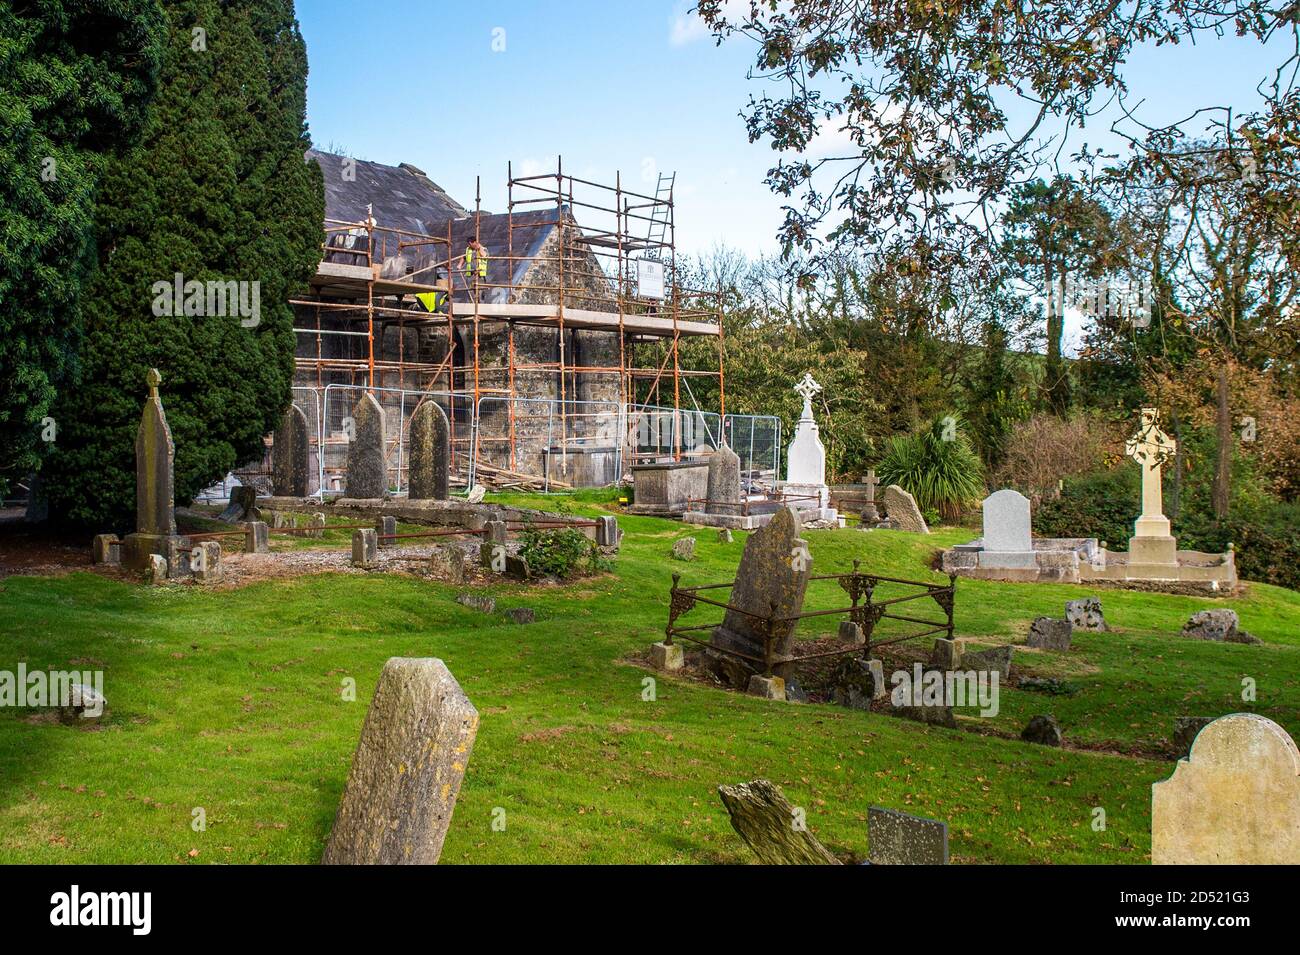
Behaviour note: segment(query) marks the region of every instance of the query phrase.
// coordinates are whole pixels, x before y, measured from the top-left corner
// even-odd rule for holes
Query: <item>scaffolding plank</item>
[[[559,308],[553,304],[487,303],[479,304],[458,302],[451,305],[457,320],[470,319],[476,314],[482,319],[509,319],[521,324],[551,325],[559,321]],[[672,337],[675,325],[669,315],[624,314],[622,324],[623,329],[629,333],[659,337]],[[618,313],[584,309],[564,308],[563,317],[565,327],[593,329],[616,330],[620,327]],[[716,324],[693,321],[678,321],[675,328],[684,336],[717,336],[720,330]]]

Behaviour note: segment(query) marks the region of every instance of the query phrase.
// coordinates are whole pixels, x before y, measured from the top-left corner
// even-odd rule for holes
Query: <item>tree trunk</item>
[[[1068,410],[1070,401],[1068,380],[1062,354],[1066,274],[1063,269],[1059,276],[1059,293],[1055,287],[1052,270],[1049,265],[1046,271],[1048,296],[1047,309],[1047,333],[1045,375],[1045,389],[1049,409],[1058,416],[1063,416]]]
[[[1213,513],[1218,520],[1226,519],[1229,513],[1231,469],[1231,461],[1233,446],[1233,433],[1229,402],[1229,371],[1227,359],[1218,368],[1216,391],[1217,414],[1216,419],[1217,459],[1212,495]]]

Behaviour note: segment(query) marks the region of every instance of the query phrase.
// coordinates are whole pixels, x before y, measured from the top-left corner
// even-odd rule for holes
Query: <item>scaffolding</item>
[[[607,437],[610,403],[617,403],[618,467],[664,457],[663,449],[643,450],[636,438],[649,412],[700,413],[689,378],[715,378],[719,419],[725,420],[725,385],[720,293],[687,287],[677,264],[672,180],[662,176],[652,195],[625,188],[620,174],[612,186],[565,173],[559,158],[553,173],[518,176],[507,167],[507,210],[494,214],[483,210],[479,183],[472,213],[438,225],[436,235],[397,229],[377,222],[372,212],[361,222],[326,220],[322,260],[306,296],[290,300],[295,309],[297,386],[362,385],[373,392],[436,392],[447,401],[455,464],[484,478],[535,477],[551,456],[590,450],[597,429],[585,417],[600,416]],[[542,458],[522,453],[533,401],[553,401]],[[691,336],[716,340],[717,370],[683,369],[680,343]],[[668,456],[677,461],[690,452],[676,427]],[[485,259],[467,260],[469,241],[489,244]],[[435,335],[446,342],[441,354],[427,354]],[[322,426],[321,453],[334,441]],[[518,339],[532,335],[522,351]]]

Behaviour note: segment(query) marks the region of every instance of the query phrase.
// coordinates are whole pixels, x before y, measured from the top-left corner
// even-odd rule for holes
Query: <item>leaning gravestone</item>
[[[306,497],[309,493],[309,435],[307,417],[297,405],[290,404],[273,435],[272,458],[272,491],[276,496],[295,497]]]
[[[447,416],[436,402],[425,399],[412,415],[410,426],[409,490],[408,498],[412,500],[449,500],[450,430]]]
[[[804,826],[799,826],[801,816],[776,785],[765,779],[757,779],[748,783],[718,787],[719,795],[729,814],[732,826],[763,864],[779,865],[788,864],[841,864]]]
[[[948,836],[946,823],[875,806],[868,809],[869,858],[872,865],[943,865],[948,863]]]
[[[885,488],[882,500],[888,518],[896,529],[910,532],[928,534],[928,527],[913,496],[899,485],[894,484]]]
[[[1031,624],[1027,639],[1027,645],[1032,648],[1054,650],[1070,650],[1073,629],[1069,621],[1042,616],[1035,619]]]
[[[740,515],[741,509],[740,459],[738,455],[723,441],[709,458],[707,474],[707,484],[705,512],[710,514],[729,515]]]
[[[1152,864],[1300,864],[1300,750],[1284,729],[1271,720],[1255,714],[1239,713],[1219,718],[1203,728],[1196,737],[1189,758],[1178,762],[1172,777],[1152,786]]]
[[[787,504],[776,512],[769,523],[751,534],[746,543],[727,603],[741,610],[728,610],[721,625],[712,630],[710,646],[717,649],[706,651],[704,656],[707,667],[736,687],[748,687],[750,675],[762,672],[762,665],[717,651],[730,650],[762,659],[764,655],[766,618],[775,610],[775,617],[791,617],[801,611],[811,569],[811,562],[807,542],[800,538],[801,522],[795,509]],[[775,660],[780,661],[791,653],[796,621],[777,620],[773,630]],[[773,668],[774,674],[786,680],[790,675],[790,665],[778,662]]]
[[[347,455],[346,496],[350,498],[369,499],[382,498],[387,490],[385,418],[384,410],[372,394],[365,393],[352,410],[353,428]]]
[[[441,659],[394,658],[386,661],[372,700],[323,860],[324,864],[437,864],[477,732],[479,715]]]

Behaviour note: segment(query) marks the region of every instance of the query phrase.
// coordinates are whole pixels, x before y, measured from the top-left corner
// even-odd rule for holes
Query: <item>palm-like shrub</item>
[[[935,509],[947,520],[957,519],[963,510],[982,498],[984,489],[982,464],[956,418],[949,416],[936,419],[927,427],[913,434],[893,436],[885,443],[885,458],[875,467],[882,485],[897,484],[913,495],[922,510]]]

